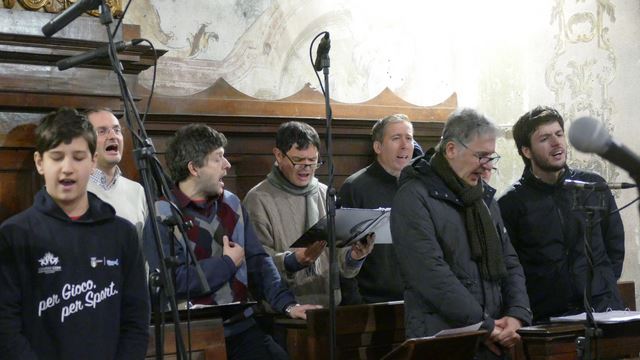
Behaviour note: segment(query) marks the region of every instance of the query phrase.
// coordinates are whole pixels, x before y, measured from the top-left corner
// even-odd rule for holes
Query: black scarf
[[[482,277],[488,280],[499,280],[505,277],[507,273],[502,251],[501,241],[493,222],[489,210],[483,200],[483,187],[481,179],[476,186],[470,186],[456,175],[449,163],[442,154],[438,152],[433,157],[430,164],[434,171],[442,178],[449,189],[463,201],[465,212],[465,224],[473,260],[479,264]]]

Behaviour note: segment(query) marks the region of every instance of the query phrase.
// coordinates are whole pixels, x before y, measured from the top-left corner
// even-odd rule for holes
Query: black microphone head
[[[591,117],[582,117],[575,120],[570,127],[569,136],[569,140],[572,146],[581,152],[601,154],[608,150],[611,138],[608,132],[600,121]]]
[[[322,58],[328,55],[331,45],[329,34],[330,33],[326,32],[325,33],[318,46],[316,50],[316,57],[315,61],[314,66],[315,71],[319,71],[322,70]]]

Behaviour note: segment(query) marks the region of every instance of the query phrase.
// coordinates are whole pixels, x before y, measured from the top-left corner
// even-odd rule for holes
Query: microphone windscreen
[[[582,117],[575,120],[570,127],[569,136],[569,140],[572,146],[581,152],[601,154],[607,151],[611,140],[611,138],[608,132],[600,121],[591,117]]]

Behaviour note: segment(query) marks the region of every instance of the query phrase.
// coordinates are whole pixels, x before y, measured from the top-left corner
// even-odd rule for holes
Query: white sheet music
[[[477,331],[479,330],[482,324],[482,322],[481,322],[467,326],[458,328],[455,328],[442,330],[434,335],[434,337],[452,335],[470,332]]]
[[[594,320],[598,323],[618,323],[632,321],[640,321],[640,312],[636,311],[625,311],[615,310],[617,311],[597,312],[593,313]],[[582,313],[577,315],[554,317],[550,317],[550,322],[582,322],[586,321],[586,313]]]

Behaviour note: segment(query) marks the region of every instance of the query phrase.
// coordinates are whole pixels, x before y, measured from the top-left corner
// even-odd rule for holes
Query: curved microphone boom
[[[319,44],[317,48],[316,58],[314,64],[314,68],[316,72],[323,70],[323,59],[326,57],[328,60],[328,55],[331,45],[330,41],[329,32],[326,32]]]
[[[628,148],[612,139],[608,132],[604,127],[601,122],[596,119],[589,117],[582,117],[575,120],[571,126],[569,133],[569,140],[573,147],[582,152],[589,153],[594,153],[627,171],[637,184],[640,179],[640,158]]]

